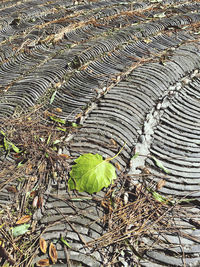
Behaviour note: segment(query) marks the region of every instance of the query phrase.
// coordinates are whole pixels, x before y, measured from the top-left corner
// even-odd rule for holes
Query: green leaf
[[[4,142],[4,147],[7,152],[9,149],[9,141],[8,143],[6,139],[5,136],[3,140]]]
[[[46,144],[47,142],[47,146],[50,142],[51,137],[51,133],[48,137]]]
[[[73,122],[72,123],[72,127],[78,127],[78,124]]]
[[[66,240],[62,237],[60,238],[63,243],[68,247],[71,248],[71,247]]]
[[[173,201],[170,200],[158,193],[152,189],[151,188],[147,188],[147,189],[152,195],[154,199],[160,202],[167,204],[171,204],[172,206],[173,202]]]
[[[6,224],[4,223],[0,225],[0,229],[4,227],[3,226]]]
[[[17,166],[18,169],[20,167],[23,166],[23,161],[20,161]]]
[[[21,152],[20,149],[11,142],[6,139],[5,134],[3,131],[0,131],[0,133],[4,136],[3,141],[4,147],[6,151],[9,151],[11,146],[11,148],[12,148],[14,152],[19,153]]]
[[[167,202],[167,199],[158,193],[154,191],[153,190],[152,195],[157,201],[162,202]]]
[[[67,129],[59,127],[56,127],[57,130],[61,131],[66,132]]]
[[[55,98],[57,91],[55,91],[52,95],[50,100],[50,104],[52,104]]]
[[[59,117],[50,116],[50,119],[56,122],[63,124],[65,124],[66,121],[63,119],[57,118]]]
[[[20,225],[13,228],[12,231],[13,236],[15,237],[25,234],[28,230],[28,229],[30,226],[30,224],[22,224],[24,225]]]
[[[57,139],[53,142],[54,145],[60,143],[62,141]]]
[[[3,267],[11,267],[13,265],[9,265],[11,264],[6,261],[2,266]]]
[[[137,158],[139,156],[139,152],[136,152],[132,158],[131,157],[132,160]]]
[[[158,161],[155,157],[151,157],[154,159],[155,163],[157,166],[158,167],[162,169],[165,173],[169,174],[170,172],[170,171],[166,169],[160,161]]]
[[[14,152],[19,153],[21,152],[19,148],[15,146],[12,142],[8,142],[11,146]]]
[[[5,134],[1,129],[0,132],[4,137],[5,135]]]
[[[108,160],[103,160],[102,156],[98,154],[93,155],[95,154],[87,153],[89,154],[84,154],[82,155],[77,159],[75,161],[76,164],[72,166],[72,169],[70,173],[71,178],[69,179],[68,184],[69,190],[75,189],[81,192],[85,191],[91,194],[95,192],[99,192],[103,187],[108,187],[113,181],[116,177],[115,167],[110,163],[109,164]]]

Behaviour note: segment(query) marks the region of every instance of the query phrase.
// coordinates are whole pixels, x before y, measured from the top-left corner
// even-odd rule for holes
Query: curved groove
[[[124,144],[123,150],[113,163],[118,163],[121,169],[117,172],[128,172],[131,158],[139,147],[143,155],[140,163],[148,167],[152,175],[146,179],[146,183],[157,183],[162,173],[166,182],[159,192],[177,200],[182,197],[195,197],[199,202],[200,192],[199,179],[200,169],[199,165],[200,151],[199,135],[200,131],[200,81],[199,77],[200,63],[199,35],[200,5],[198,1],[175,0],[155,1],[140,1],[98,0],[94,1],[46,0],[25,0],[19,1],[7,0],[0,3],[0,120],[12,116],[18,108],[28,110],[28,108],[42,102],[49,111],[58,108],[62,109],[61,118],[78,123],[79,118],[83,124],[75,133],[62,152],[68,151],[74,158],[84,153],[98,153],[105,157],[113,157]],[[86,200],[75,203],[66,200],[68,195],[65,183],[60,185],[51,181],[44,194],[44,208],[33,215],[47,231],[43,235],[46,240],[58,240],[63,233],[72,246],[68,256],[73,266],[99,266],[109,264],[104,262],[113,252],[111,247],[94,252],[85,247],[80,237],[70,225],[71,223],[86,242],[98,238],[107,230],[103,222],[104,210],[100,203]],[[141,266],[183,266],[184,252],[186,265],[199,266],[199,245],[195,238],[199,239],[200,233],[198,229],[194,230],[189,218],[185,218],[169,212],[169,218],[173,218],[185,235],[164,233],[156,233],[150,238],[143,239],[144,244],[153,245],[158,235],[163,246],[155,244],[154,250],[148,250],[141,262]],[[57,246],[59,260],[57,266],[65,266],[67,262],[62,245],[58,241]],[[191,205],[190,216],[199,221],[199,208]],[[170,173],[163,173],[156,165],[153,157],[159,160]],[[5,205],[11,201],[5,191],[0,196],[0,203]],[[131,167],[135,174],[139,172],[135,167]],[[55,91],[53,103],[49,100]],[[166,249],[165,245],[171,242],[171,246]],[[36,255],[35,263],[41,256]],[[104,196],[105,190],[98,194]]]

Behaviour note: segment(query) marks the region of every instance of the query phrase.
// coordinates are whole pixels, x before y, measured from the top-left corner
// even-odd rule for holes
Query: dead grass
[[[50,179],[66,179],[66,175],[69,169],[69,165],[66,159],[70,156],[62,154],[58,154],[59,148],[65,146],[65,139],[68,133],[74,131],[74,129],[50,120],[48,116],[56,116],[42,109],[40,105],[28,113],[22,114],[18,117],[2,121],[1,130],[6,134],[0,136],[1,152],[2,163],[0,167],[0,194],[6,198],[5,204],[0,204],[0,259],[2,258],[1,265],[5,260],[5,266],[31,266],[31,259],[38,249],[38,240],[41,234],[40,228],[36,221],[33,220],[32,216],[34,213],[35,209],[42,208],[43,202],[43,194],[48,184]],[[12,228],[16,226],[16,221],[23,217],[26,213],[31,216],[30,224],[31,226],[28,232],[24,235],[14,238],[12,234]],[[4,138],[20,149],[20,153],[13,152],[12,146],[6,150],[4,144]]]
[[[4,137],[18,147],[21,152],[17,153],[12,150],[0,153],[7,159],[0,165],[0,194],[5,195],[7,205],[0,204],[0,257],[5,264],[1,266],[31,266],[33,258],[38,252],[39,248],[38,241],[42,233],[37,221],[34,221],[32,217],[36,209],[42,208],[43,204],[43,193],[51,179],[66,179],[66,175],[70,168],[71,158],[67,155],[58,153],[60,148],[66,145],[65,139],[68,134],[75,131],[76,129],[62,125],[54,121],[49,120],[49,116],[55,116],[54,114],[50,114],[39,106],[27,114],[23,114],[18,117],[3,122],[1,129],[5,132],[5,136],[1,136],[0,144],[3,144]],[[137,184],[132,184],[133,179],[126,175],[121,175],[118,179],[119,182],[110,188],[104,198],[99,201],[105,210],[105,214],[102,220],[107,230],[105,234],[99,238],[84,245],[101,252],[102,248],[113,246],[116,252],[112,254],[110,261],[111,265],[117,263],[120,252],[128,247],[136,256],[136,260],[142,258],[145,252],[158,246],[158,245],[168,249],[173,244],[162,238],[166,233],[171,234],[184,235],[179,225],[176,225],[174,218],[180,216],[186,216],[183,207],[177,203],[172,204],[171,200],[160,201],[151,193],[156,191],[156,185],[146,185],[145,181],[150,174],[143,174],[141,177],[143,182]],[[16,226],[16,222],[25,215],[30,214],[30,226],[29,230],[26,234],[14,238],[12,234],[12,228]],[[150,246],[144,242],[145,237],[152,241]],[[122,184],[118,190],[117,184]]]
[[[170,198],[165,201],[160,201],[154,197],[153,192],[156,192],[156,184],[147,186],[145,181],[150,174],[145,175],[140,177],[143,182],[139,183],[136,185],[131,185],[133,179],[127,175],[123,175],[120,179],[125,185],[117,194],[116,192],[113,198],[114,188],[111,188],[102,202],[102,205],[106,208],[107,212],[103,219],[107,226],[107,232],[99,238],[87,243],[87,246],[99,251],[110,246],[115,247],[114,252],[110,258],[110,266],[119,266],[117,264],[122,251],[129,249],[135,256],[134,263],[139,265],[139,259],[142,259],[146,251],[156,249],[160,249],[162,248],[166,250],[175,247],[170,241],[166,239],[166,235],[171,235],[188,238],[194,240],[192,236],[185,234],[184,227],[177,223],[177,218],[188,218],[191,216],[183,204],[185,200],[183,198],[176,202],[173,202]],[[183,264],[185,261],[185,256],[183,248],[182,253]],[[127,187],[127,185],[132,188],[131,192]],[[128,202],[126,196],[127,192],[129,197]],[[180,238],[180,245],[182,248],[181,240]]]

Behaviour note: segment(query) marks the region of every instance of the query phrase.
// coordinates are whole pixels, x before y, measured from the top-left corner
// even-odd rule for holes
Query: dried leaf
[[[38,197],[38,201],[37,206],[38,208],[42,208],[43,206],[43,197],[41,195]]]
[[[35,196],[32,203],[32,207],[34,208],[38,208],[38,209],[42,207],[43,207],[43,197],[41,196]]]
[[[13,193],[17,193],[17,188],[14,186],[7,186],[6,189],[7,191]]]
[[[162,179],[160,179],[157,184],[157,190],[161,189],[164,185],[165,185],[166,181]]]
[[[51,241],[49,248],[49,255],[51,259],[51,260],[53,263],[54,264],[57,262],[58,256],[56,248],[52,242]]]
[[[113,146],[117,147],[117,142],[115,140],[111,138],[110,141]]]
[[[56,88],[60,88],[62,85],[62,83],[60,82],[56,83],[55,86]]]
[[[39,266],[50,266],[49,259],[42,259],[38,261],[36,265]]]
[[[121,167],[119,163],[115,163],[115,167],[120,171],[121,171]]]
[[[150,171],[146,166],[143,170],[143,173],[148,175],[152,173]]]
[[[69,155],[65,154],[59,154],[60,157],[65,159],[69,159],[71,157]]]
[[[140,169],[142,173],[148,175],[152,173],[150,171],[147,167],[143,166],[138,166],[137,168],[139,171]]]
[[[57,108],[54,109],[55,112],[57,112],[61,113],[62,111],[62,109],[57,107]]]
[[[25,215],[19,219],[16,223],[16,224],[20,225],[18,224],[22,224],[28,222],[31,218],[31,216],[29,215]]]
[[[81,116],[83,115],[81,111],[79,114],[77,114],[75,118],[77,119],[83,117]]]
[[[12,156],[18,159],[22,156],[18,153],[13,153],[13,155]]]
[[[32,198],[36,196],[37,192],[38,191],[32,191],[30,194],[31,199]]]
[[[37,208],[38,206],[38,196],[35,196],[34,200],[33,198],[32,206],[33,208]]]
[[[40,250],[45,254],[47,250],[47,242],[42,238],[41,237],[39,242],[40,246]]]
[[[148,44],[152,42],[153,41],[149,38],[145,38],[147,39],[144,39],[144,42]]]

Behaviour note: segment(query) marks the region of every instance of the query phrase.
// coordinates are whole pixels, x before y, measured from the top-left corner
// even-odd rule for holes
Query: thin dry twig
[[[91,247],[98,250],[104,247],[116,244],[120,244],[123,246],[124,242],[130,240],[130,244],[133,244],[133,249],[135,250],[133,242],[141,242],[143,237],[148,237],[152,240],[153,237],[154,241],[154,247],[159,240],[159,244],[163,242],[163,241],[159,239],[158,234],[161,235],[168,233],[177,233],[181,230],[173,223],[173,217],[176,213],[180,213],[181,209],[178,203],[172,204],[166,201],[165,203],[157,201],[153,196],[151,192],[149,192],[144,184],[136,187],[135,193],[129,192],[129,194],[133,196],[133,201],[126,204],[118,198],[115,202],[115,209],[108,209],[109,211],[107,215],[106,220],[110,222],[109,224],[109,228],[105,234],[99,238],[94,240],[87,243],[88,247]],[[139,247],[139,251],[135,251],[141,256],[146,249],[151,249],[143,244]],[[168,241],[168,245],[170,248],[171,243]]]

